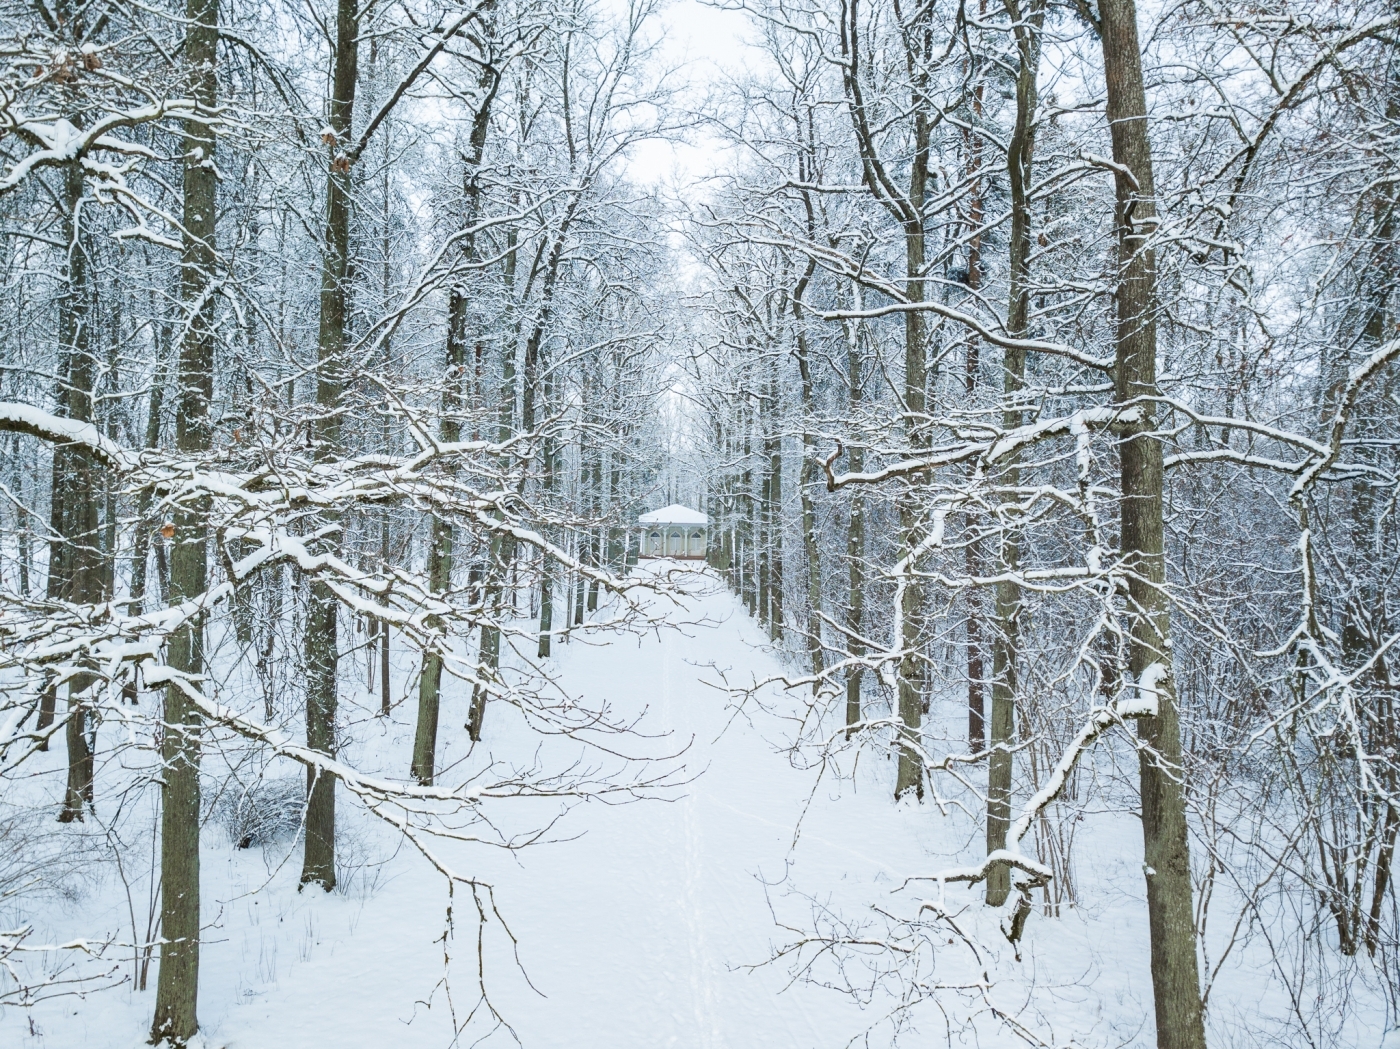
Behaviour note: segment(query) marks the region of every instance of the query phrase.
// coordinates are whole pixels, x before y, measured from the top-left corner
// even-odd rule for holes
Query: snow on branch
[[[1335,463],[1341,452],[1344,433],[1357,397],[1369,381],[1400,354],[1400,339],[1393,339],[1378,347],[1363,363],[1351,371],[1337,404],[1329,430],[1329,438],[1325,453],[1316,455],[1313,460],[1299,476],[1289,496],[1296,504],[1320,475]]]
[[[132,148],[130,144],[109,137],[112,131],[168,118],[210,122],[216,117],[195,99],[165,99],[140,108],[112,112],[94,122],[90,127],[80,130],[65,118],[47,119],[30,119],[13,107],[0,107],[0,134],[10,133],[36,147],[34,151],[12,165],[0,178],[0,197],[16,189],[34,172],[43,168],[63,165],[81,158],[94,148],[113,149],[126,152]]]
[[[327,754],[296,743],[286,731],[243,714],[206,696],[201,687],[203,678],[152,663],[142,668],[148,685],[165,684],[179,689],[209,722],[226,727],[248,739],[265,745],[272,753],[298,763],[314,773],[332,776],[363,803],[367,810],[402,834],[450,882],[480,887],[479,879],[458,873],[427,842],[424,836],[514,850],[542,840],[555,820],[522,836],[507,836],[478,812],[483,802],[516,798],[636,800],[683,783],[682,770],[664,766],[659,773],[620,780],[614,777],[577,778],[566,776],[529,777],[513,773],[488,783],[468,781],[455,787],[417,785],[370,776]],[[470,824],[490,828],[490,834],[473,833],[444,822],[451,816],[467,813]]]
[[[1159,709],[1159,700],[1170,672],[1162,663],[1153,663],[1143,671],[1136,686],[1129,685],[1130,692],[1110,705],[1094,708],[1074,738],[1064,750],[1047,780],[1027,802],[1009,831],[1007,847],[990,853],[977,865],[945,869],[933,875],[911,877],[908,881],[935,881],[941,889],[948,883],[976,884],[986,879],[994,869],[1005,866],[1023,871],[1031,877],[1020,887],[1024,892],[1048,884],[1054,875],[1049,867],[1025,856],[1018,847],[1045,809],[1062,793],[1074,768],[1106,730],[1129,719],[1156,716]]]
[[[22,433],[59,445],[79,445],[88,449],[114,469],[124,472],[137,468],[138,461],[135,455],[106,436],[90,424],[58,416],[26,404],[11,402],[0,402],[0,431]]]
[[[835,450],[822,462],[829,492],[853,484],[875,484],[898,477],[904,477],[974,460],[985,468],[1044,440],[1065,435],[1082,435],[1093,429],[1140,421],[1143,411],[1137,404],[1118,407],[1100,407],[1083,409],[1066,416],[1036,422],[1004,431],[993,431],[990,438],[947,445],[915,458],[908,458],[874,471],[836,474],[831,467],[844,451],[843,445],[838,439]]]
[[[114,947],[128,948],[132,945],[109,940],[76,939],[61,943],[33,944],[26,942],[33,933],[31,925],[12,929],[0,929],[0,971],[9,977],[9,985],[0,990],[0,1006],[9,1005],[27,1008],[47,999],[68,995],[84,995],[105,986],[113,986],[122,982],[116,975],[119,965],[105,958],[106,951]],[[19,962],[24,955],[36,956],[41,966],[40,972],[32,977],[22,970]],[[74,969],[74,956],[101,962],[103,967],[93,973]]]
[[[988,342],[1001,348],[1058,356],[1095,370],[1111,372],[1114,366],[1113,357],[1095,357],[1066,344],[1033,339],[1014,338],[995,330],[972,315],[937,301],[897,302],[870,309],[854,311],[813,311],[824,320],[871,319],[914,312],[929,312],[963,325]]]

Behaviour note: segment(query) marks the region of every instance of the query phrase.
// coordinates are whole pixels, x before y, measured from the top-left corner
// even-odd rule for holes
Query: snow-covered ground
[[[616,805],[588,802],[568,813],[549,842],[514,853],[480,849],[453,853],[454,861],[493,885],[496,905],[518,942],[518,966],[496,918],[486,922],[483,951],[487,996],[511,1032],[477,1018],[457,1045],[489,1032],[487,1043],[573,1049],[800,1049],[842,1046],[881,1023],[898,1001],[879,986],[867,1000],[793,977],[789,961],[758,964],[828,918],[873,922],[869,936],[886,928],[872,904],[899,918],[915,914],[920,889],[903,881],[976,855],[975,823],[954,811],[890,802],[888,763],[869,751],[845,779],[793,767],[785,751],[790,725],[779,714],[798,701],[770,689],[765,702],[736,707],[719,682],[759,679],[780,671],[759,630],[713,578],[696,571],[673,628],[598,644],[563,644],[553,664],[567,691],[641,714],[651,753],[684,750],[687,783],[654,799]],[[475,906],[462,888],[452,900],[453,936],[443,939],[449,901],[443,877],[343,797],[344,850],[365,865],[336,894],[298,893],[299,845],[236,850],[215,825],[204,836],[204,916],[208,926],[201,973],[200,1018],[207,1045],[239,1049],[310,1046],[447,1048],[477,1001]],[[1081,905],[1056,919],[1033,915],[1019,963],[972,891],[949,889],[949,900],[975,949],[941,930],[917,957],[925,983],[990,983],[990,989],[949,989],[911,1014],[918,1029],[909,1042],[999,1045],[1021,1044],[987,1009],[990,1000],[1049,1045],[1144,1046],[1154,1043],[1139,840],[1131,816],[1110,814],[1092,823],[1078,839]],[[144,1043],[154,997],[154,965],[149,992],[134,992],[129,985],[0,1013],[0,1046],[126,1048]],[[105,931],[127,940],[145,890],[130,903],[119,878],[109,878],[29,919],[46,940]],[[1231,1044],[1268,1044],[1258,1011],[1278,1013],[1266,966],[1252,963],[1227,973],[1212,999],[1212,1025]],[[365,768],[407,769],[413,704],[404,703],[391,720],[360,718],[350,752]],[[492,709],[486,723],[487,744],[518,754],[533,744],[525,726],[507,710]],[[453,694],[444,708],[445,761],[461,759],[465,696]],[[1383,1017],[1378,1014],[1356,1044],[1379,1045]],[[819,958],[812,974],[824,982],[836,975],[831,958]],[[846,972],[855,983],[873,986],[870,970],[856,964]],[[553,759],[571,745],[555,740],[545,747]]]

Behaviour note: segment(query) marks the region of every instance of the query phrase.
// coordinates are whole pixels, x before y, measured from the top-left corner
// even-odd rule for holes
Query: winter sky
[[[656,60],[664,67],[677,69],[681,79],[689,85],[689,95],[698,102],[711,85],[744,72],[746,64],[746,41],[753,33],[746,13],[725,9],[697,0],[673,0],[663,8],[660,18],[661,48]],[[687,136],[687,141],[650,141],[635,148],[630,161],[632,177],[644,185],[687,186],[718,168],[715,155],[721,144],[699,130]],[[620,8],[626,0],[613,0]]]

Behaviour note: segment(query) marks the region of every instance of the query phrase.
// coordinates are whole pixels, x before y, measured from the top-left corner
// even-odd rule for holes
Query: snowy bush
[[[301,776],[290,775],[270,778],[262,778],[245,786],[234,783],[217,798],[214,807],[214,818],[227,832],[231,841],[240,849],[286,842],[294,839],[301,832],[305,802],[305,782]]]
[[[0,905],[12,903],[23,898],[58,898],[71,901],[80,897],[85,882],[90,880],[93,860],[101,845],[101,837],[96,840],[81,827],[65,828],[63,832],[55,833],[48,813],[12,806],[0,806]]]
[[[373,849],[369,840],[361,834],[343,826],[337,828],[336,847],[336,893],[357,898],[368,898],[374,895],[381,884],[386,858]]]

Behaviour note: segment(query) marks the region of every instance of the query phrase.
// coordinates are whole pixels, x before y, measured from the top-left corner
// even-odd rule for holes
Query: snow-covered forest
[[[19,1047],[598,1047],[1400,1047],[1400,680],[1400,4],[1388,0],[175,0],[0,0],[0,1044]]]

